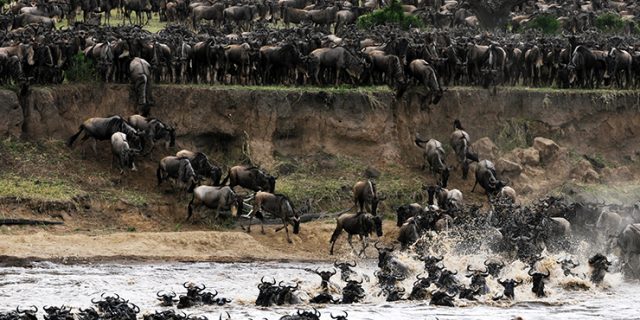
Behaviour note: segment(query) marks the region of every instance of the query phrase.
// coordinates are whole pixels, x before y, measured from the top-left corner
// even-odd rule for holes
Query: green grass
[[[60,179],[52,178],[31,177],[19,176],[11,174],[5,174],[0,177],[0,197],[9,197],[21,199],[27,199],[47,201],[71,201],[75,195],[85,193],[72,183]]]
[[[531,145],[533,141],[533,138],[529,130],[530,124],[528,120],[524,119],[511,119],[504,122],[501,129],[496,138],[496,144],[502,152],[507,152],[517,148],[525,148]]]

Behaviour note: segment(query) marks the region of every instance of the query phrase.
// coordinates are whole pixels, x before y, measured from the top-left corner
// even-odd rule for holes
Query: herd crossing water
[[[475,301],[456,300],[455,308],[430,306],[428,301],[410,301],[386,302],[373,273],[377,268],[374,260],[361,260],[355,270],[363,280],[366,297],[362,303],[350,305],[311,305],[305,302],[299,305],[267,308],[256,307],[255,302],[258,292],[257,286],[263,276],[300,284],[298,296],[306,302],[320,291],[320,277],[304,269],[332,270],[333,265],[329,263],[284,263],[276,262],[254,263],[185,263],[60,265],[51,263],[35,263],[28,267],[7,267],[0,270],[0,311],[13,311],[18,306],[71,306],[76,310],[92,306],[92,299],[100,298],[100,294],[117,294],[139,306],[142,314],[176,308],[161,307],[155,294],[160,290],[174,291],[179,294],[186,294],[182,284],[186,281],[207,285],[207,289],[219,291],[219,297],[232,299],[231,303],[221,306],[201,306],[182,310],[189,314],[216,319],[227,311],[232,319],[278,319],[299,309],[317,308],[322,314],[321,319],[330,319],[331,313],[337,315],[346,310],[350,319],[510,319],[518,316],[529,319],[637,319],[637,306],[640,300],[637,282],[625,280],[619,273],[607,273],[601,286],[594,286],[588,280],[589,270],[585,263],[573,270],[578,276],[565,276],[557,261],[563,259],[562,255],[546,256],[540,263],[550,270],[551,276],[547,282],[547,298],[536,298],[531,290],[526,264],[516,260],[502,270],[501,277],[525,280],[524,284],[516,288],[514,301],[493,301],[493,297],[503,291],[496,279],[490,277],[486,280],[491,292]],[[450,269],[460,270],[458,278],[463,284],[469,281],[463,274],[467,264],[480,266],[487,256],[476,255],[448,256],[442,262]],[[412,258],[401,254],[399,258],[407,264],[412,275],[400,284],[410,292],[417,273],[422,271],[422,266]],[[330,282],[331,294],[340,297],[340,288],[344,286],[338,272]]]

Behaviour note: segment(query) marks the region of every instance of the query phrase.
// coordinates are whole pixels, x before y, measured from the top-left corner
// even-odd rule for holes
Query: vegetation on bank
[[[357,27],[364,29],[369,29],[375,26],[394,24],[405,30],[412,28],[419,28],[424,27],[424,23],[419,17],[411,15],[406,15],[402,7],[402,4],[397,0],[393,0],[390,5],[372,12],[372,13],[360,16],[357,21]]]
[[[560,32],[561,27],[560,23],[557,18],[551,15],[547,14],[543,14],[536,17],[527,23],[526,28],[531,29],[540,30],[543,34],[550,35],[556,34]]]

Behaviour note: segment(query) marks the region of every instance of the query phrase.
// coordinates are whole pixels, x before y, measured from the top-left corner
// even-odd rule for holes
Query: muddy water
[[[233,319],[277,319],[281,316],[295,311],[295,307],[256,308],[253,303],[258,293],[256,285],[264,275],[291,282],[300,281],[301,292],[300,296],[304,301],[316,293],[320,278],[303,269],[308,268],[330,268],[330,264],[274,263],[196,263],[61,265],[49,263],[39,263],[29,268],[12,267],[0,269],[0,310],[14,309],[17,305],[66,305],[76,307],[91,307],[91,299],[99,297],[101,293],[117,293],[140,306],[143,313],[167,309],[158,306],[155,294],[158,290],[172,290],[180,294],[185,291],[180,284],[186,281],[206,284],[208,288],[218,290],[220,297],[232,298],[233,302],[223,307],[210,306],[188,309],[189,313],[216,319],[223,311],[228,311]],[[623,280],[619,274],[608,274],[602,287],[594,287],[580,278],[564,277],[559,267],[553,262],[558,256],[541,261],[543,265],[551,270],[552,275],[547,284],[548,297],[540,299],[534,297],[530,290],[532,284],[526,283],[516,289],[516,300],[512,302],[493,302],[490,296],[481,297],[479,302],[469,302],[457,300],[458,308],[430,307],[427,302],[408,302],[387,303],[379,293],[373,276],[375,261],[362,261],[357,271],[370,281],[363,284],[368,296],[363,304],[345,306],[317,306],[323,313],[322,319],[330,319],[329,312],[336,314],[346,309],[352,319],[461,319],[510,319],[518,314],[526,319],[638,319],[637,309],[640,304],[640,284]],[[517,261],[503,269],[503,276],[527,280],[525,265]],[[468,263],[475,264],[485,257],[467,256],[443,260],[446,266],[459,268]],[[421,267],[406,257],[401,257],[413,272],[417,272]],[[488,282],[493,295],[500,291],[500,286],[491,278]],[[573,285],[581,285],[589,287],[586,291],[574,291],[567,288]],[[341,287],[343,284],[338,275],[332,278],[334,285]],[[409,293],[412,280],[408,279],[403,284]],[[461,274],[457,275],[462,283],[468,283],[468,279]],[[578,267],[577,274],[587,273],[588,269]],[[336,290],[333,296],[340,296]]]

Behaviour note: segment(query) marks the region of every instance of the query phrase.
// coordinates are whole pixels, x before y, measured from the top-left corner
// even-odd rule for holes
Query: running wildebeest
[[[477,184],[480,184],[486,192],[488,196],[490,195],[494,195],[503,188],[507,184],[503,181],[497,179],[496,171],[495,166],[490,160],[483,160],[478,163],[475,174],[476,176],[476,180],[472,189],[473,193]]]
[[[218,167],[212,164],[204,153],[200,152],[194,152],[184,149],[176,153],[176,157],[183,157],[189,159],[196,173],[200,177],[212,179],[211,180],[214,186],[219,186],[222,175],[222,170]]]
[[[226,176],[221,184],[224,185],[229,181],[229,185],[232,189],[236,186],[240,186],[247,189],[255,191],[263,191],[271,193],[274,193],[276,180],[278,178],[267,174],[257,167],[239,166],[234,166],[228,170],[227,178]]]
[[[265,235],[264,226],[264,213],[269,213],[281,219],[284,226],[276,228],[276,232],[285,229],[287,241],[292,244],[288,231],[288,224],[293,225],[293,234],[299,234],[300,219],[288,197],[281,194],[275,194],[267,192],[258,191],[255,196],[253,209],[250,215],[249,224],[247,228],[247,232],[251,232],[251,223],[254,216],[258,217],[261,221],[261,232]]]
[[[149,107],[155,104],[151,92],[151,66],[146,60],[136,57],[131,62],[129,66],[130,77],[136,102],[142,116],[147,117],[150,112]]]
[[[331,246],[330,251],[330,255],[333,255],[333,251],[335,244],[343,229],[348,233],[348,242],[353,250],[355,251],[352,242],[352,235],[358,235],[363,243],[363,250],[357,255],[361,255],[365,252],[368,242],[367,242],[369,235],[375,231],[379,238],[383,235],[381,218],[364,212],[359,212],[357,213],[349,213],[343,214],[337,218],[337,224],[330,240]]]
[[[188,215],[185,221],[188,221],[191,217],[194,209],[201,207],[202,205],[215,210],[215,214],[214,219],[218,219],[220,210],[230,209],[233,217],[235,217],[237,213],[238,203],[236,196],[232,189],[227,186],[220,187],[204,186],[198,186],[193,189],[193,195],[188,207]]]
[[[196,180],[196,175],[190,162],[188,159],[171,156],[167,156],[160,160],[156,174],[158,182],[158,186],[165,180],[168,178],[174,179],[176,185],[181,189],[187,191],[187,188],[195,188]]]
[[[112,161],[111,163],[113,168],[114,161],[117,162],[120,170],[120,174],[124,174],[124,169],[129,168],[133,171],[137,171],[134,161],[134,157],[139,151],[131,148],[128,143],[127,139],[126,134],[120,132],[116,132],[111,136]]]
[[[174,147],[175,145],[175,129],[171,126],[155,118],[148,118],[141,115],[133,115],[128,118],[128,122],[135,128],[138,130],[143,130],[146,134],[147,139],[145,145],[149,144],[149,149],[147,153],[151,152],[157,141],[164,140],[166,141],[165,148]]]
[[[451,135],[450,139],[450,143],[455,153],[458,164],[462,166],[462,176],[465,181],[468,175],[469,167],[469,163],[474,161],[478,162],[479,160],[477,156],[469,151],[470,139],[469,135],[463,128],[459,120],[457,118],[454,122],[454,131]]]
[[[448,179],[451,168],[445,165],[445,152],[443,146],[438,140],[432,139],[427,141],[421,139],[416,133],[415,144],[423,150],[423,157],[424,161],[422,167],[424,170],[429,165],[431,173],[435,176],[439,175],[438,184],[445,189],[447,186]]]
[[[130,146],[139,149],[141,131],[139,132],[125,121],[121,116],[112,116],[107,118],[92,118],[85,120],[79,128],[79,131],[68,139],[66,143],[68,147],[72,147],[74,142],[82,132],[86,132],[82,139],[83,142],[90,138],[94,139],[92,149],[97,156],[97,140],[110,140],[113,134],[117,132],[121,132],[125,134]]]
[[[365,212],[364,209],[365,205],[370,208],[370,213],[375,216],[377,215],[377,207],[380,200],[376,188],[376,184],[370,180],[365,181],[359,181],[354,184],[353,188],[354,206],[359,208],[359,212]]]

